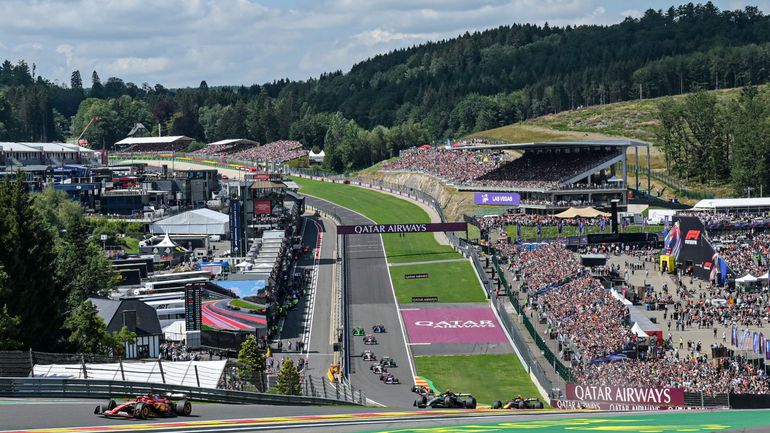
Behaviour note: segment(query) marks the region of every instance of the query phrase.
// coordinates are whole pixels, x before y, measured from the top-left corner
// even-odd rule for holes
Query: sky
[[[618,23],[628,16],[638,17],[647,9],[667,9],[675,1],[600,0],[179,0],[0,0],[0,59],[23,60],[36,65],[37,75],[68,85],[72,70],[80,70],[86,87],[90,86],[91,72],[96,69],[103,83],[111,75],[136,83],[162,84],[167,87],[197,87],[203,79],[211,86],[260,84],[282,78],[305,79],[336,70],[348,71],[352,65],[378,54],[428,41],[451,38],[466,32],[517,23],[548,23],[552,25]],[[715,5],[721,9],[735,9],[755,4],[766,14],[770,11],[770,0],[716,0]]]

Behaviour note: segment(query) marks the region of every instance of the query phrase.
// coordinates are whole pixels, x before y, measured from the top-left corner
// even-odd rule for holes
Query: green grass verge
[[[297,177],[293,178],[301,187],[301,192],[326,200],[355,211],[380,224],[397,223],[411,223],[430,222],[430,218],[425,211],[418,206],[407,201],[390,195],[353,186],[312,180]],[[437,244],[433,233],[410,233],[403,236],[396,234],[383,234],[383,240],[389,263],[403,263],[461,258],[460,254],[456,252],[449,246]]]
[[[439,302],[453,303],[472,302],[486,302],[486,298],[472,267],[466,260],[462,262],[425,264],[389,267],[398,302],[402,304],[410,304],[412,297],[434,296],[438,297]],[[429,274],[429,278],[419,279],[405,279],[406,274]]]
[[[565,226],[562,234],[558,234],[558,228],[551,226],[543,227],[541,235],[538,236],[536,226],[522,226],[521,235],[522,239],[552,238],[556,237],[575,236],[579,235],[579,228],[576,226]],[[664,228],[662,225],[652,225],[644,227],[636,225],[628,227],[620,232],[627,233],[637,233],[641,231],[652,233],[661,233]],[[510,237],[514,239],[517,237],[515,225],[507,225],[506,231]],[[599,226],[586,226],[586,234],[597,234],[601,233]],[[611,233],[611,228],[607,226],[604,233]]]
[[[431,380],[440,392],[450,389],[457,393],[471,393],[480,404],[490,404],[497,399],[503,401],[519,395],[526,397],[540,397],[540,395],[515,354],[506,354],[502,355],[473,355],[451,356],[419,356],[415,357],[416,374]]]
[[[247,309],[251,310],[252,309],[256,310],[262,308],[264,308],[264,305],[262,305],[250,302],[240,299],[233,299],[229,301],[230,305],[238,307],[243,309]]]

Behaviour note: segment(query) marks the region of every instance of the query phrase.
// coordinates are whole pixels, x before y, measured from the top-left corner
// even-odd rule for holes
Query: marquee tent
[[[558,218],[566,219],[577,218],[593,218],[601,216],[607,217],[611,215],[600,211],[592,207],[580,208],[572,207],[560,213],[555,215]]]
[[[750,274],[747,274],[744,276],[736,279],[735,282],[739,284],[748,284],[756,282],[758,279]]]
[[[221,235],[227,235],[229,232],[229,216],[219,212],[208,209],[198,209],[186,212],[161,220],[151,225],[151,233],[156,234],[162,233],[171,234]]]

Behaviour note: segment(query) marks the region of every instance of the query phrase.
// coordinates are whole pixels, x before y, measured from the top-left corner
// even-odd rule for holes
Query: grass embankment
[[[565,226],[561,234],[558,233],[558,228],[553,226],[544,226],[540,235],[537,234],[537,227],[533,226],[522,226],[521,231],[521,238],[527,240],[551,238],[571,236],[579,236],[579,228],[576,226]],[[618,230],[622,233],[636,233],[640,232],[657,233],[662,233],[664,229],[664,225],[652,225],[648,226],[632,225],[623,230]],[[590,234],[611,233],[611,229],[608,225],[602,233],[598,226],[585,226],[585,234]],[[517,230],[515,225],[506,225],[506,231],[513,240],[517,237]]]
[[[300,178],[293,179],[302,187],[301,192],[332,202],[360,213],[379,224],[400,223],[420,223],[431,222],[428,214],[418,206],[407,201],[390,195],[348,185],[323,182]],[[437,244],[433,233],[412,233],[402,236],[395,234],[383,234],[383,240],[388,257],[389,263],[403,263],[451,259],[462,257],[449,246]]]
[[[431,265],[399,266],[391,268],[392,279],[397,299],[401,304],[411,302],[411,296],[439,296],[439,302],[483,302],[485,298],[477,278],[468,263],[461,261]],[[412,203],[394,196],[349,185],[295,178],[294,180],[301,186],[300,192],[326,200],[355,211],[378,223],[413,223],[430,222],[430,218],[424,210]],[[389,263],[406,263],[445,260],[462,259],[461,255],[448,246],[439,244],[432,233],[412,233],[402,236],[395,234],[386,234],[382,236]],[[418,269],[424,266],[432,269],[432,273],[437,278],[430,278],[426,280],[409,280],[409,283],[421,281],[415,284],[404,284],[404,273],[400,273],[405,269]],[[431,273],[430,271],[405,272],[406,273]],[[442,275],[451,275],[453,278],[446,278]],[[433,293],[440,292],[440,296]]]
[[[515,354],[508,355],[472,355],[450,356],[415,356],[415,365],[417,374],[431,380],[436,388],[442,392],[449,389],[457,393],[471,393],[480,404],[490,404],[496,400],[504,401],[519,395],[526,397],[539,397],[540,395]]]
[[[255,303],[250,302],[240,299],[233,299],[229,301],[230,305],[244,309],[251,310],[257,310],[265,307],[266,306]]]
[[[392,278],[399,304],[411,303],[411,297],[429,297],[436,296],[440,302],[452,303],[469,302],[485,302],[486,298],[480,287],[471,265],[466,261],[450,263],[423,264],[403,266],[394,266],[390,268]],[[404,278],[409,274],[428,274],[428,278],[412,279]],[[463,290],[446,290],[451,287],[465,288]]]

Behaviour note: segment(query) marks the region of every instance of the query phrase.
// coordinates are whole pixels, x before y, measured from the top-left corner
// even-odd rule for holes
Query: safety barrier
[[[93,398],[109,398],[151,394],[179,393],[187,395],[191,400],[232,404],[306,405],[335,405],[348,404],[359,405],[366,400],[362,394],[345,388],[335,390],[330,388],[326,395],[338,395],[339,399],[320,397],[315,385],[312,381],[310,395],[296,396],[216,389],[211,389],[172,385],[154,384],[134,382],[109,381],[73,379],[26,378],[0,378],[0,396],[6,397]]]

